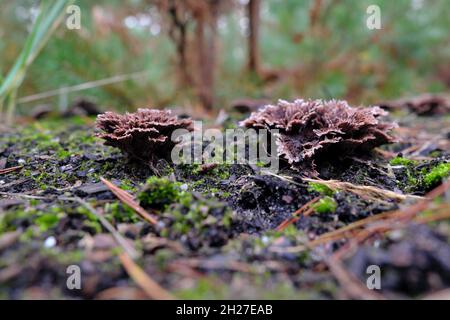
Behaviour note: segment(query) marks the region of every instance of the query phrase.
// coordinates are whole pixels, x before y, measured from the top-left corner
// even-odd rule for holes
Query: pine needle
[[[288,226],[293,223],[294,223],[300,219],[299,215],[306,216],[307,216],[315,210],[310,206],[313,204],[317,202],[320,198],[321,197],[317,197],[308,202],[299,209],[293,213],[291,217],[283,221],[276,229],[276,231],[282,231]]]
[[[18,170],[22,168],[22,166],[16,166],[14,167],[7,168],[3,169],[0,169],[0,174],[5,174]]]
[[[154,225],[157,223],[157,220],[153,217],[143,208],[135,201],[132,195],[116,186],[114,184],[107,180],[102,177],[100,177],[101,181],[109,188],[111,192],[117,196],[123,203],[127,205],[131,208],[140,216],[145,220],[150,223]]]
[[[163,288],[155,281],[144,272],[133,260],[129,255],[124,252],[122,252],[119,256],[120,261],[128,274],[135,282],[146,294],[150,298],[156,300],[174,300],[177,298]]]

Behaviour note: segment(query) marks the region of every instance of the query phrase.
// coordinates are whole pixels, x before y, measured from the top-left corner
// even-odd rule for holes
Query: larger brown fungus
[[[145,109],[141,108],[134,113],[126,113],[122,115],[112,112],[106,112],[98,116],[96,122],[96,127],[104,132],[97,133],[96,136],[106,140],[105,144],[118,148],[133,158],[148,162],[153,162],[159,159],[167,159],[176,143],[171,138],[172,133],[177,129],[185,129],[189,131],[193,131],[191,119],[179,119],[169,111],[152,109]]]
[[[278,129],[276,142],[279,156],[288,161],[293,168],[303,170],[305,175],[317,175],[315,160],[324,159],[330,160],[343,155],[353,155],[359,153],[365,153],[375,147],[395,140],[389,133],[396,125],[392,123],[382,122],[379,118],[387,114],[387,112],[378,107],[360,108],[350,107],[346,101],[330,100],[330,101],[298,99],[292,102],[280,100],[276,105],[268,105],[256,112],[252,113],[250,117],[240,124],[250,128],[258,128],[267,129],[273,133],[273,129]]]

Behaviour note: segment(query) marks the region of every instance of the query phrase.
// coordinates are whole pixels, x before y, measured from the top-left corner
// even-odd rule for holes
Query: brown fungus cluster
[[[341,156],[353,155],[359,153],[365,153],[373,148],[386,143],[394,142],[395,140],[389,133],[396,125],[392,123],[382,122],[379,118],[388,113],[379,107],[361,108],[350,107],[346,101],[332,100],[328,101],[299,99],[291,102],[281,100],[275,105],[268,105],[256,112],[252,113],[250,117],[241,123],[244,127],[259,129],[267,129],[274,134],[274,129],[278,129],[276,142],[279,156],[287,160],[293,168],[301,170],[307,175],[318,175],[315,162],[320,159],[331,160]]]
[[[119,114],[112,112],[108,112],[98,115],[96,122],[96,127],[104,132],[96,133],[96,136],[105,140],[105,144],[111,146],[118,148],[132,158],[148,162],[153,162],[159,159],[167,159],[176,143],[171,138],[172,133],[177,129],[185,129],[189,131],[193,131],[191,119],[179,119],[169,111],[152,109],[139,109],[134,113]]]

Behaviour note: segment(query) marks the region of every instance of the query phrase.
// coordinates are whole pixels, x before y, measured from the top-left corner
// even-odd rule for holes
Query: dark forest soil
[[[144,165],[130,162],[117,150],[103,145],[101,141],[93,137],[93,120],[88,118],[71,118],[60,120],[46,120],[0,133],[0,169],[23,166],[17,170],[0,176],[0,298],[146,298],[145,294],[129,276],[118,258],[119,248],[113,237],[90,211],[77,203],[64,201],[62,197],[78,197],[88,202],[114,226],[141,255],[135,261],[153,279],[176,297],[192,299],[203,298],[263,299],[348,298],[346,290],[326,265],[327,258],[344,244],[344,240],[309,248],[304,245],[322,235],[364,218],[411,205],[415,200],[372,199],[343,190],[324,189],[301,179],[298,172],[285,168],[275,175],[263,174],[259,166],[221,165],[210,167],[191,165],[177,166],[161,163],[152,169]],[[320,177],[407,194],[422,196],[440,184],[440,179],[430,181],[429,173],[438,166],[449,162],[450,119],[446,117],[419,118],[411,114],[395,116],[401,126],[397,133],[399,142],[362,157],[321,164]],[[383,274],[381,293],[386,297],[421,297],[450,286],[450,224],[444,220],[436,223],[417,225],[412,223],[405,228],[381,235],[361,246],[344,261],[347,269],[365,286],[368,265],[380,265]],[[118,200],[101,181],[102,176],[135,196],[141,193],[141,204],[158,219],[158,225],[150,225]],[[294,212],[316,197],[331,199],[326,207],[300,219],[282,231],[274,230]],[[78,265],[83,273],[81,290],[69,290],[66,285],[68,265]],[[152,203],[145,205],[142,199],[148,193],[152,198]],[[147,178],[153,177],[151,186],[145,186]],[[449,201],[441,198],[435,201]]]

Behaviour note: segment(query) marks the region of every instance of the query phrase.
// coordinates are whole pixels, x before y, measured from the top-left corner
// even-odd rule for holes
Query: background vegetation
[[[257,43],[259,60],[256,68],[248,68],[249,5],[253,2],[248,0],[194,1],[155,0],[97,1],[78,0],[74,2],[82,8],[82,30],[67,30],[65,23],[61,24],[28,71],[18,94],[19,102],[24,97],[38,93],[123,74],[145,71],[132,79],[70,94],[67,100],[57,96],[19,104],[19,112],[25,113],[36,105],[45,103],[61,108],[78,96],[87,96],[105,108],[132,109],[142,106],[163,107],[177,105],[193,109],[200,106],[216,109],[226,107],[235,99],[245,97],[276,99],[281,98],[305,97],[344,98],[354,103],[374,103],[384,99],[425,92],[445,91],[449,80],[450,66],[449,25],[450,7],[447,0],[322,0],[264,0],[260,2],[258,27],[259,35]],[[0,14],[0,71],[4,76],[19,55],[36,15],[39,1],[25,0],[2,0]],[[373,3],[381,7],[382,30],[369,30],[366,26],[366,8]],[[172,8],[177,7],[177,18],[186,25],[184,42],[180,40],[180,30],[176,28]],[[199,26],[204,23],[206,56],[202,56],[198,44]]]

